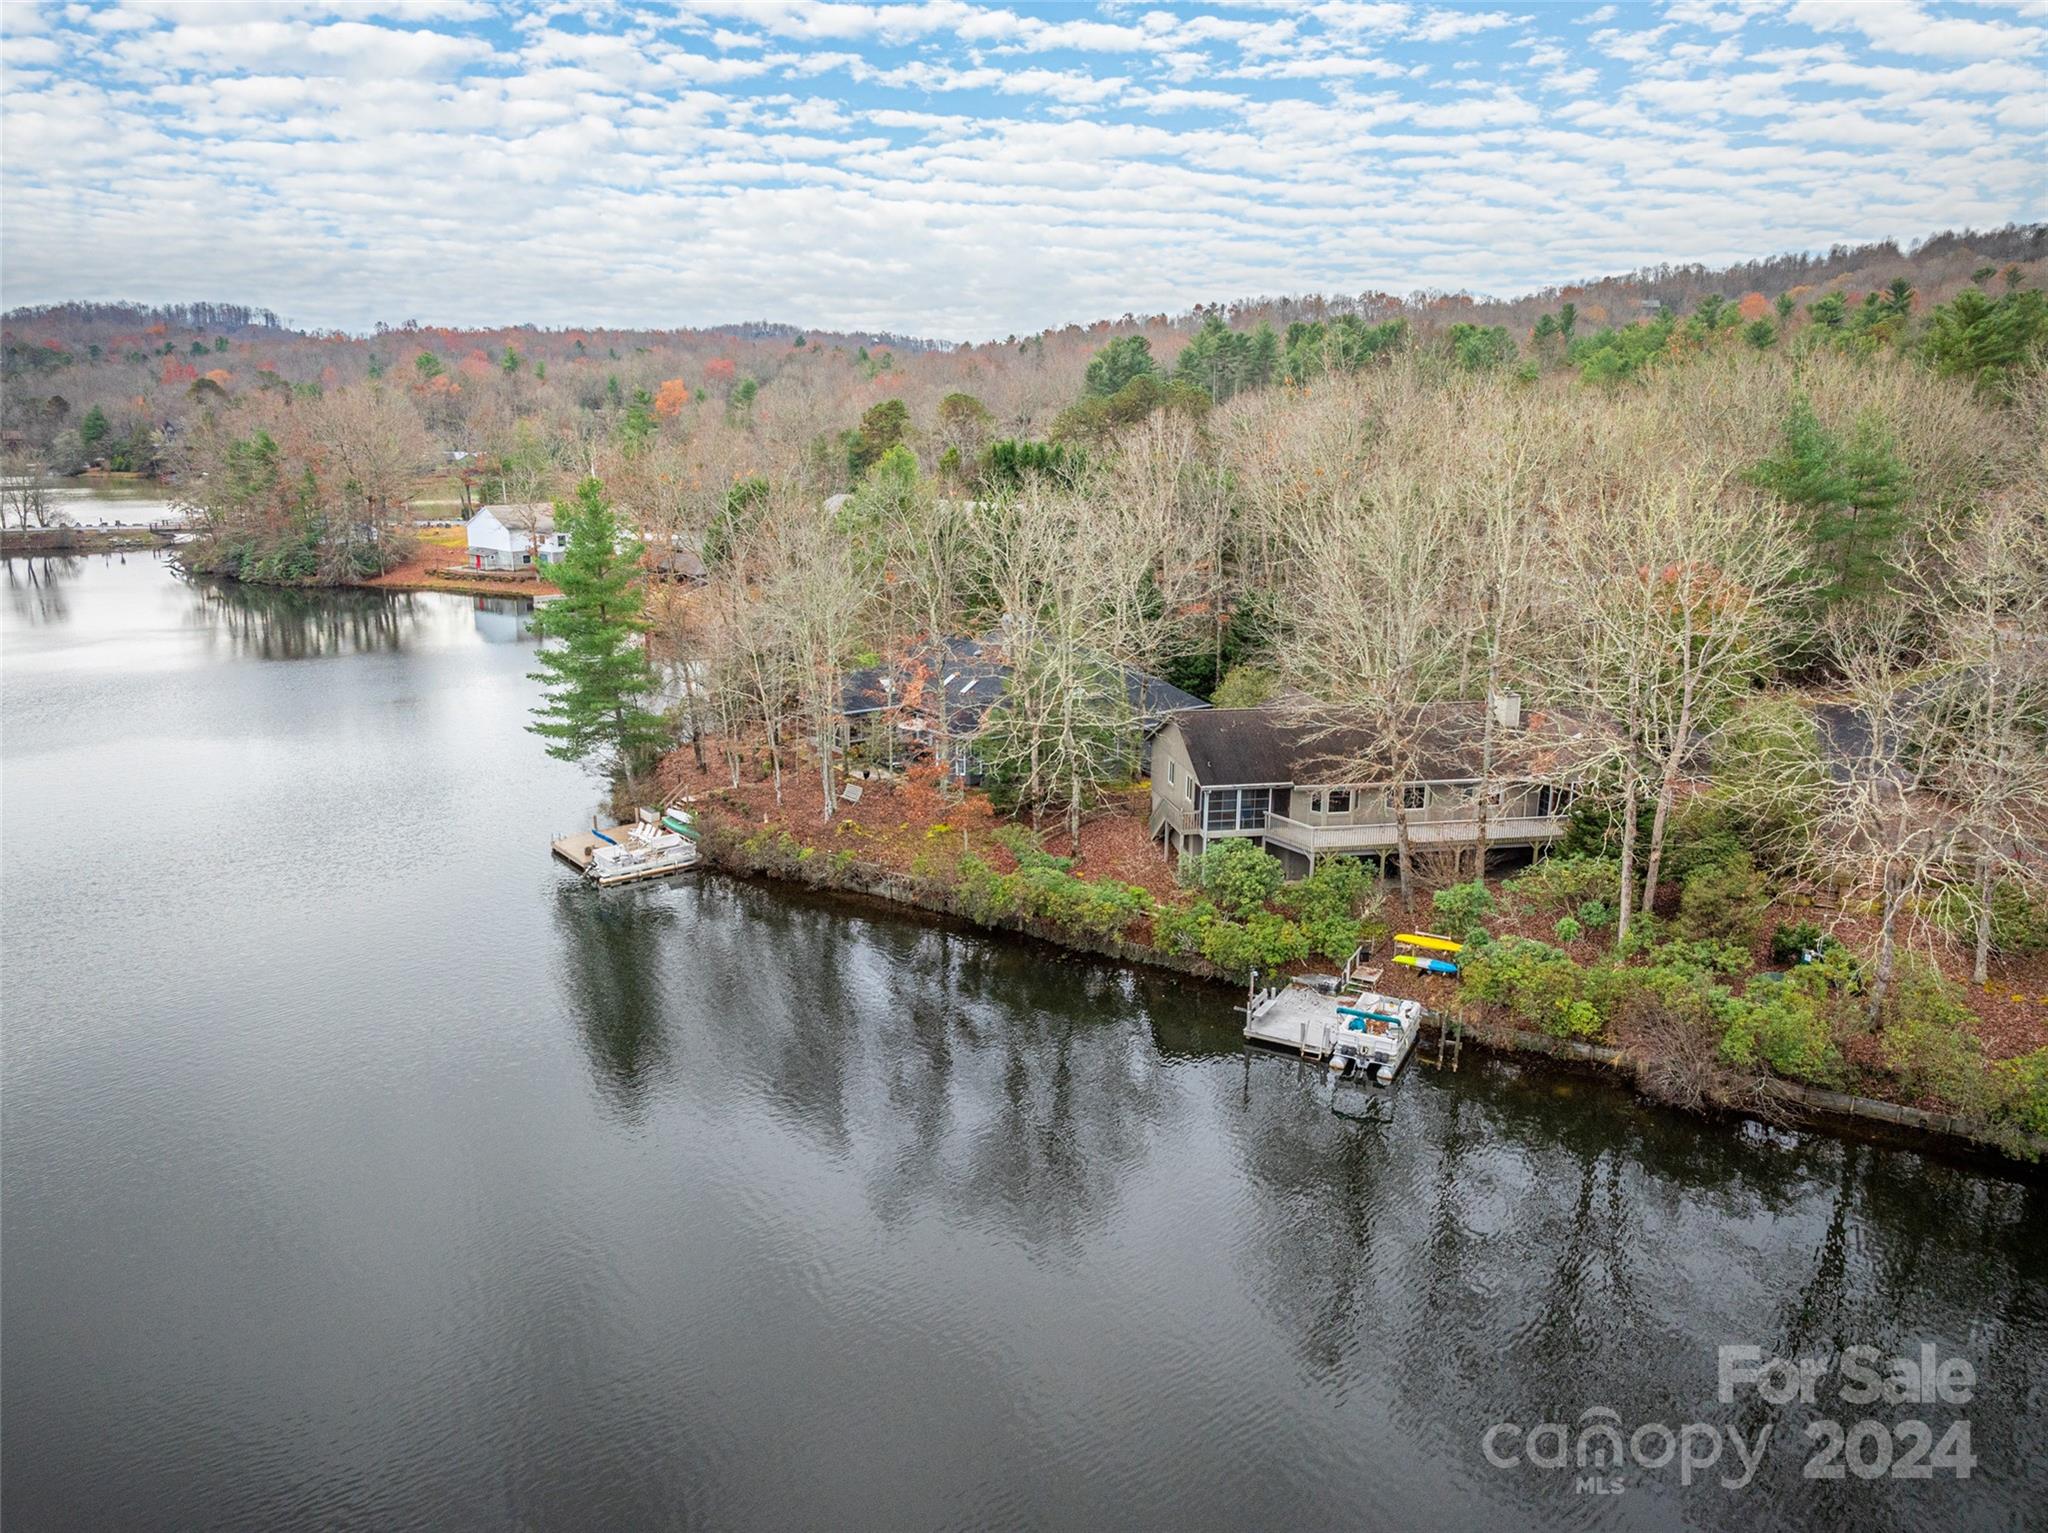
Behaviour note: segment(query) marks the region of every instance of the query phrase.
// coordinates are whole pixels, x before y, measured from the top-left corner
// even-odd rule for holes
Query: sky
[[[246,301],[314,329],[397,323],[689,326],[757,318],[971,341],[1251,295],[1444,289],[1501,295],[1665,261],[1721,262],[1837,243],[2048,218],[2048,0],[1667,0],[1630,4],[1250,0],[1086,5],[932,0],[692,0],[686,4],[393,0],[349,5],[136,0],[102,4],[0,2],[0,298],[8,307],[73,298]]]

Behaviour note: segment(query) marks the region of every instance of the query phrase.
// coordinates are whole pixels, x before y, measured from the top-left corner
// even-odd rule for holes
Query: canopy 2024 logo
[[[1495,1423],[1481,1435],[1481,1452],[1495,1468],[1573,1473],[1576,1489],[1593,1494],[1618,1494],[1645,1475],[1675,1472],[1681,1486],[1712,1482],[1731,1492],[1746,1488],[1774,1446],[1781,1425],[1774,1417],[1748,1433],[1733,1423],[1652,1421],[1626,1430],[1619,1413],[1604,1405],[1582,1411],[1575,1422]],[[1718,1349],[1718,1402],[1731,1406],[1751,1393],[1767,1407],[1830,1404],[1853,1408],[1958,1407],[1971,1402],[1977,1380],[1971,1363],[1924,1343],[1916,1356],[1886,1356],[1878,1347],[1852,1346],[1837,1354],[1768,1358],[1754,1345],[1725,1345]],[[1917,1416],[1888,1420],[1871,1415],[1847,1421],[1832,1415],[1809,1420],[1800,1433],[1803,1479],[1968,1479],[1976,1466],[1969,1419],[1957,1417],[1938,1428]]]

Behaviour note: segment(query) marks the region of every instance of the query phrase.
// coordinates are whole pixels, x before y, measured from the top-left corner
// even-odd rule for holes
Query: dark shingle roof
[[[1311,718],[1299,709],[1270,706],[1179,714],[1175,719],[1198,782],[1206,785],[1376,782],[1392,776],[1388,735],[1377,726]],[[1435,704],[1417,708],[1407,717],[1420,732],[1416,748],[1416,778],[1427,781],[1475,780],[1480,776],[1485,703],[1474,701]],[[1522,725],[1496,730],[1496,764],[1501,771],[1536,770],[1542,763],[1536,758],[1566,740],[1556,720],[1541,714],[1529,714]]]
[[[851,716],[878,711],[900,704],[913,686],[921,689],[920,711],[932,712],[930,693],[935,685],[943,690],[948,704],[948,731],[956,736],[972,733],[1004,692],[1011,667],[1002,659],[1000,640],[993,636],[983,639],[952,637],[914,647],[902,663],[869,667],[847,674],[842,687],[842,711]],[[1128,697],[1150,730],[1168,715],[1186,709],[1206,710],[1210,705],[1165,681],[1134,669],[1125,669]]]

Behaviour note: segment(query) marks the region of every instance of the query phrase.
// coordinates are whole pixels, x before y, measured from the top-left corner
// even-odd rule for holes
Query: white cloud
[[[600,0],[533,0],[503,14],[471,4],[266,4],[260,14],[185,0],[128,0],[119,6],[4,13],[7,90],[0,98],[0,263],[9,303],[68,296],[234,294],[322,324],[391,319],[686,322],[747,313],[970,336],[1251,291],[1481,286],[1498,291],[1660,259],[1704,258],[2043,216],[2042,4],[1912,0],[1879,14],[1795,0],[1671,0],[1653,12],[1334,0],[1302,5],[1154,0],[1052,10],[950,0],[701,0],[681,14]],[[466,239],[477,209],[513,238]]]
[[[1441,42],[1464,36],[1515,25],[1521,19],[1502,12],[1479,12],[1433,9],[1418,22],[1409,35],[1424,42]]]
[[[1995,58],[2037,52],[2045,41],[2042,31],[1996,20],[1988,21],[1931,13],[1915,0],[1794,0],[1787,19],[1821,31],[1857,30],[1878,47],[1893,52],[1955,58]]]

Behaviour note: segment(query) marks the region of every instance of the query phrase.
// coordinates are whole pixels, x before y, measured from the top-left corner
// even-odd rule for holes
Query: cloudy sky
[[[9,306],[71,297],[246,300],[315,327],[401,322],[685,325],[755,317],[971,339],[1256,293],[1437,287],[1503,293],[1661,260],[1710,260],[2048,216],[2048,0],[1675,0],[1630,4],[1220,0],[1188,5],[702,0],[686,5],[408,0],[346,5],[135,0],[110,5],[5,3],[0,6],[0,287]]]

